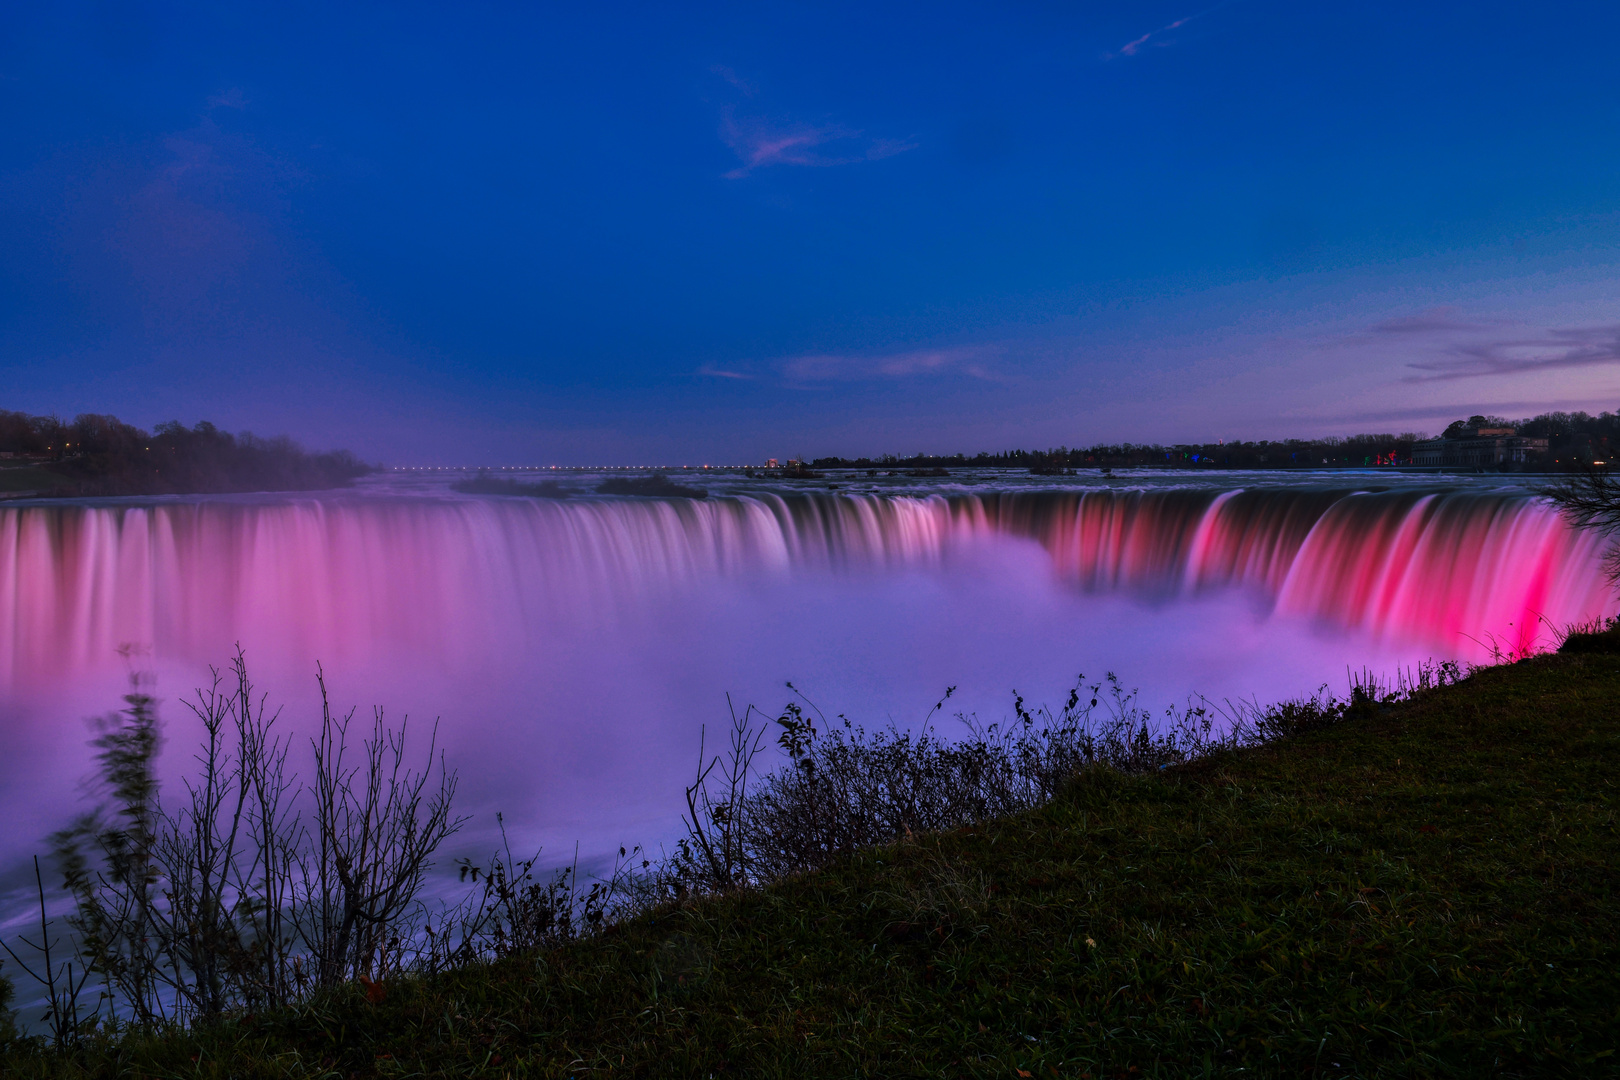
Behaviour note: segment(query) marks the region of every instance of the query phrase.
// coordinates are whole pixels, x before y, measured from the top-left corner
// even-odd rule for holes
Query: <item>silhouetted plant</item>
[[[54,958],[39,860],[36,856],[33,861],[40,923],[40,942],[34,943],[19,935],[19,943],[36,954],[39,968],[23,960],[6,942],[0,941],[0,946],[27,975],[46,989],[47,1008],[41,1019],[46,1026],[52,1047],[61,1050],[75,1046],[83,1034],[96,1027],[104,995],[87,1017],[81,1013],[79,999],[91,974],[89,968],[82,965],[76,978],[72,960],[68,959],[58,965]],[[8,1008],[14,988],[9,979],[0,978],[0,1048],[16,1037],[15,1015]]]
[[[266,716],[263,695],[256,700],[243,655],[238,649],[228,681],[215,669],[211,686],[185,703],[204,726],[204,742],[197,759],[201,775],[183,780],[187,796],[177,811],[163,814],[157,852],[164,882],[164,915],[171,990],[184,1019],[214,1019],[232,1007],[261,1008],[290,1001],[289,969],[292,937],[285,920],[292,902],[292,870],[302,831],[288,804],[287,744],[271,732],[277,716]],[[234,756],[225,744],[234,735]]]
[[[1620,481],[1606,469],[1588,468],[1580,474],[1544,488],[1542,494],[1554,503],[1570,522],[1581,528],[1590,529],[1612,541],[1620,541]],[[1605,567],[1612,583],[1620,587],[1620,542],[1612,543],[1605,556]]]
[[[665,898],[682,899],[694,892],[729,891],[817,868],[844,854],[920,833],[946,830],[1042,806],[1086,770],[1104,768],[1133,774],[1154,771],[1224,749],[1256,744],[1321,729],[1465,676],[1458,664],[1425,664],[1385,685],[1367,672],[1351,676],[1350,697],[1341,700],[1323,688],[1310,697],[1269,705],[1229,700],[1219,705],[1201,698],[1155,716],[1111,673],[1097,683],[1078,679],[1061,710],[1030,709],[1016,693],[1010,721],[984,724],[972,715],[957,713],[965,737],[948,741],[931,725],[956,690],[949,687],[914,733],[891,727],[870,733],[841,715],[832,723],[789,683],[796,697],[774,722],[786,761],[774,771],[760,770],[755,763],[767,725],[752,722],[757,709],[733,712],[729,754],[701,760],[697,776],[687,793],[686,835],[656,872]]]
[[[155,759],[161,744],[155,699],[142,689],[143,676],[131,674],[132,692],[124,696],[126,708],[97,722],[102,732],[91,743],[97,748],[98,785],[105,802],[52,837],[54,853],[76,908],[67,923],[76,931],[84,961],[129,1008],[138,1022],[148,1024],[167,1017],[159,987],[164,980],[165,940],[158,903],[159,869],[155,856],[159,815]]]
[[[238,649],[228,677],[215,670],[212,684],[186,703],[203,725],[196,772],[183,780],[185,794],[172,811],[162,805],[153,765],[161,742],[156,701],[137,684],[124,711],[99,723],[96,785],[104,803],[52,838],[74,910],[67,919],[89,971],[102,979],[127,1020],[143,1027],[213,1021],[230,1011],[282,1006],[314,988],[401,971],[416,951],[417,900],[435,849],[464,822],[449,812],[457,781],[439,757],[437,784],[431,783],[435,744],[431,740],[422,772],[406,767],[406,727],[389,727],[379,710],[358,749],[349,736],[354,713],[335,717],[321,674],[322,726],[313,743],[314,784],[297,790],[288,768],[288,742],[278,736]],[[76,1014],[53,1005],[58,1026],[70,1034]],[[300,797],[312,803],[313,831],[295,812]]]
[[[476,886],[473,895],[462,906],[444,915],[436,942],[442,952],[429,952],[431,968],[495,959],[557,947],[656,905],[657,899],[648,883],[652,865],[639,848],[621,848],[607,876],[584,885],[579,878],[577,849],[574,862],[542,876],[534,870],[540,853],[523,860],[514,857],[506,833],[503,815],[497,814],[503,849],[492,856],[487,869],[465,859],[459,861],[460,879]],[[459,930],[460,941],[452,944],[450,935]]]
[[[359,762],[348,758],[354,710],[339,718],[333,714],[323,674],[317,675],[322,701],[322,725],[314,747],[315,777],[312,789],[315,847],[297,852],[297,931],[313,962],[315,985],[330,986],[361,977],[377,980],[401,965],[405,944],[401,925],[412,912],[433,852],[467,820],[450,814],[458,779],[440,757],[438,786],[428,788],[436,744],[436,725],[426,756],[426,767],[418,773],[405,767],[406,722],[396,731],[385,725],[382,710],[375,709],[370,737],[362,740]]]
[[[309,453],[285,436],[265,439],[248,432],[233,435],[204,420],[189,428],[173,421],[160,424],[150,433],[107,415],[81,414],[68,424],[55,418],[0,411],[0,451],[48,459],[47,468],[64,478],[56,494],[98,495],[307,490],[341,487],[374,470],[347,451]]]
[[[1609,654],[1620,653],[1620,616],[1594,619],[1586,623],[1572,625],[1564,629],[1557,651],[1564,654]]]
[[[700,729],[699,767],[695,782],[684,791],[689,814],[682,819],[688,834],[677,842],[676,852],[666,872],[684,887],[695,887],[701,891],[725,891],[749,883],[753,876],[747,817],[752,808],[747,799],[749,777],[763,745],[764,727],[754,728],[750,720],[757,710],[750,704],[740,716],[727,696],[731,719],[728,751],[724,757],[716,753],[706,764],[706,730]],[[797,704],[789,704],[790,713],[797,718]],[[793,722],[785,715],[783,723]]]

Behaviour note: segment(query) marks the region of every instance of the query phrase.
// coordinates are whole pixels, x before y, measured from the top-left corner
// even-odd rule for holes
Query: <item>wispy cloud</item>
[[[987,381],[1000,381],[989,364],[999,351],[990,346],[959,346],[936,349],[924,349],[874,354],[807,354],[788,358],[780,362],[780,370],[787,380],[800,383],[892,379],[934,375],[959,374]]]
[[[914,148],[916,144],[910,141],[869,137],[864,132],[835,124],[812,125],[759,117],[739,117],[729,107],[722,117],[721,137],[743,163],[724,175],[730,179],[740,179],[761,168],[780,165],[814,167],[829,167],[887,158]]]
[[[1555,370],[1620,365],[1620,323],[1601,326],[1548,330],[1516,336],[1452,342],[1444,347],[1440,356],[1435,359],[1411,362],[1408,366],[1421,374],[1407,376],[1403,382],[1415,383],[1515,375]]]
[[[721,110],[720,138],[740,160],[739,166],[724,174],[729,179],[742,179],[756,170],[774,166],[831,167],[885,159],[917,147],[913,140],[878,137],[833,121],[811,122],[753,111],[744,112],[732,103]],[[758,87],[728,67],[718,64],[709,69],[748,99],[758,96]]]
[[[701,376],[737,380],[754,380],[756,376],[749,373],[723,369],[706,363],[694,373]]]
[[[1206,16],[1227,5],[1223,3],[1191,15],[1185,16],[1157,29],[1146,33],[1120,47],[1116,52],[1107,54],[1107,59],[1113,59],[1122,56],[1130,57],[1135,56],[1146,47],[1164,47],[1170,43],[1158,39],[1164,35],[1181,28],[1191,22]]]

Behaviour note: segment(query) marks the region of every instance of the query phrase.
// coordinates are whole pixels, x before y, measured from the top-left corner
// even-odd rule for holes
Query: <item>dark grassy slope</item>
[[[172,1076],[984,1075],[995,1076],[1364,1075],[1603,1075],[1615,1073],[1620,1026],[1620,914],[1617,910],[1616,765],[1620,760],[1620,655],[1550,656],[1482,673],[1457,688],[1314,735],[1141,779],[1096,774],[1042,812],[874,852],[827,872],[636,923],[574,949],[430,982],[393,983],[375,1005],[359,991],[286,1017],[241,1022],[216,1033],[130,1045],[96,1072]],[[12,1068],[68,1076],[80,1068],[61,1062]]]

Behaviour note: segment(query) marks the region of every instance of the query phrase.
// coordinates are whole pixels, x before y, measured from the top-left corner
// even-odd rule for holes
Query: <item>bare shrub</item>
[[[1086,770],[1102,768],[1137,774],[1157,771],[1219,750],[1262,743],[1328,727],[1465,676],[1459,665],[1430,663],[1383,683],[1368,672],[1352,674],[1349,698],[1341,699],[1322,689],[1312,696],[1271,705],[1199,699],[1154,715],[1111,673],[1095,683],[1079,678],[1061,709],[1031,708],[1016,694],[1011,719],[985,725],[975,715],[957,713],[963,735],[949,740],[932,725],[956,689],[949,687],[914,733],[890,726],[871,733],[840,714],[833,723],[799,692],[773,722],[786,760],[774,771],[760,770],[755,763],[767,725],[754,723],[755,709],[733,714],[728,753],[701,762],[694,785],[687,791],[687,834],[657,871],[664,895],[678,900],[693,892],[727,891],[814,869],[844,854],[917,834],[946,830],[1042,806]]]
[[[440,951],[429,954],[430,968],[502,958],[556,948],[655,906],[659,899],[651,893],[651,864],[639,848],[621,849],[606,876],[584,884],[579,873],[577,849],[573,864],[544,873],[535,869],[540,852],[526,859],[515,858],[507,838],[503,815],[497,814],[503,849],[491,856],[486,869],[468,860],[459,860],[461,881],[472,883],[475,892],[460,906],[446,913],[436,940]],[[451,935],[459,931],[459,942],[452,943]]]
[[[195,757],[199,775],[182,780],[186,795],[174,810],[162,812],[156,859],[162,876],[167,987],[183,1020],[211,1020],[236,1007],[259,1008],[285,1004],[292,996],[289,973],[293,940],[285,921],[292,901],[292,869],[303,832],[291,807],[286,741],[272,732],[277,715],[266,716],[264,696],[256,696],[240,649],[227,677],[215,669],[212,684],[184,703],[204,726],[203,743]]]
[[[86,1014],[78,1002],[92,971],[82,964],[76,977],[71,956],[58,964],[53,956],[54,948],[46,909],[43,877],[37,855],[33,861],[38,901],[40,941],[35,943],[19,935],[18,943],[35,954],[35,964],[27,963],[7,944],[0,940],[0,946],[25,974],[45,988],[47,1005],[43,1018],[53,1047],[62,1048],[76,1046],[82,1034],[95,1029],[100,1019],[102,999]],[[9,1008],[15,987],[8,978],[0,975],[0,1050],[18,1037],[15,1015]]]
[[[687,835],[661,870],[672,893],[721,891],[812,869],[837,856],[911,834],[944,830],[1041,805],[1082,770],[1101,766],[1140,771],[1187,759],[1211,744],[1212,718],[1202,706],[1170,711],[1157,721],[1112,674],[1095,684],[1078,681],[1061,712],[1026,708],[1023,697],[1015,697],[1013,721],[985,725],[974,716],[958,713],[966,737],[949,741],[932,724],[956,689],[949,688],[915,733],[892,727],[870,733],[841,714],[833,724],[805,697],[790,702],[774,722],[786,761],[775,771],[761,773],[753,766],[767,726],[753,724],[754,709],[733,715],[729,753],[703,762],[688,795]]]
[[[100,978],[123,1019],[144,1027],[212,1021],[231,1011],[280,1007],[319,987],[398,972],[417,953],[418,898],[434,852],[464,821],[450,813],[457,780],[440,755],[434,779],[435,740],[430,740],[421,771],[406,766],[406,723],[391,728],[378,710],[366,738],[351,739],[353,712],[334,717],[323,675],[318,675],[323,705],[321,730],[313,741],[313,783],[301,788],[288,768],[289,746],[251,681],[240,649],[227,675],[215,669],[212,684],[185,703],[204,728],[194,771],[182,781],[184,792],[171,809],[161,802],[154,764],[162,741],[156,701],[138,678],[122,712],[98,722],[96,783],[101,804],[52,838],[74,910],[67,918],[88,971]],[[55,1005],[58,1044],[71,1032],[73,1017]],[[300,801],[310,804],[310,826],[296,812]]]
[[[722,892],[748,884],[753,880],[753,854],[749,849],[749,817],[758,807],[747,798],[754,763],[763,747],[766,730],[762,723],[757,729],[752,722],[757,710],[750,704],[740,716],[727,696],[730,715],[729,743],[725,757],[717,754],[706,763],[706,729],[701,729],[697,778],[684,792],[689,815],[682,818],[688,834],[679,840],[666,874],[682,898],[690,886],[704,892]],[[790,703],[780,722],[784,727],[783,744],[792,756],[802,752],[798,740],[814,737],[796,703]]]
[[[370,737],[362,739],[358,762],[348,758],[354,711],[337,718],[331,708],[323,672],[317,676],[322,698],[322,725],[314,746],[315,774],[312,788],[315,846],[296,849],[296,930],[311,959],[315,985],[331,986],[359,978],[375,980],[400,968],[408,948],[407,927],[434,850],[467,819],[450,815],[457,779],[440,758],[438,785],[429,789],[437,732],[435,727],[422,772],[406,767],[407,722],[396,731],[386,726],[381,708],[374,711]]]

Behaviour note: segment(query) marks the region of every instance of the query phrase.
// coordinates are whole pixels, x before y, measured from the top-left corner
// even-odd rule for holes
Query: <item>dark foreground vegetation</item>
[[[372,470],[347,451],[309,453],[285,437],[266,439],[248,433],[230,434],[205,421],[188,428],[175,421],[159,425],[151,433],[122,422],[113,416],[83,414],[71,421],[0,410],[0,494],[26,492],[56,496],[98,496],[317,490],[344,486]]]
[[[1124,443],[1033,450],[983,451],[974,455],[884,455],[873,458],[822,457],[809,463],[814,469],[864,469],[909,470],[957,467],[1018,468],[1049,476],[1069,469],[1158,468],[1256,469],[1355,468],[1411,464],[1414,445],[1426,436],[1410,432],[1319,438],[1174,444]],[[1521,420],[1481,415],[1451,425],[1444,435],[1470,427],[1491,426],[1515,428],[1520,435],[1549,439],[1548,451],[1540,459],[1511,466],[1517,469],[1578,472],[1595,460],[1607,461],[1620,450],[1620,414],[1606,411],[1595,416],[1582,412],[1552,412]]]
[[[1394,696],[1364,685],[1350,698],[1238,711],[1248,730],[1239,740],[1213,739],[1197,709],[1177,716],[1165,737],[1133,734],[1142,716],[1116,684],[1081,684],[1063,710],[1027,712],[950,744],[891,733],[874,736],[790,707],[769,728],[788,760],[761,783],[746,779],[766,731],[744,714],[691,793],[688,843],[664,866],[598,885],[622,899],[580,903],[567,876],[537,882],[511,857],[461,871],[484,885],[462,914],[484,920],[476,956],[410,970],[378,964],[275,1008],[235,1009],[188,1029],[155,1023],[113,1037],[90,1031],[59,1049],[17,1044],[2,1063],[15,1076],[789,1076],[944,1075],[1099,1077],[1251,1075],[1595,1076],[1620,1072],[1620,844],[1614,821],[1620,736],[1620,629],[1572,637],[1562,652],[1471,673],[1432,672]]]

